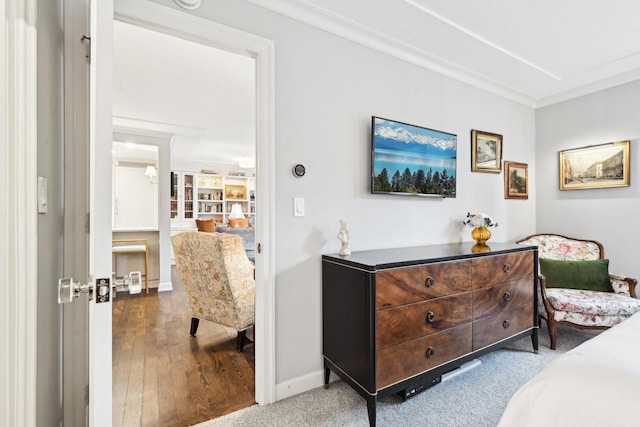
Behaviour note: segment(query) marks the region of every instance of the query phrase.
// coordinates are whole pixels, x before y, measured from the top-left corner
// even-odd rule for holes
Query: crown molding
[[[564,91],[560,93],[541,98],[537,101],[536,108],[541,108],[594,93],[609,89],[635,81],[640,80],[640,70],[636,69],[631,71],[619,74],[610,78],[601,80]]]
[[[337,15],[327,10],[316,6],[302,0],[248,0],[249,2],[301,22],[315,27],[373,49],[385,54],[413,64],[469,85],[486,91],[529,107],[535,107],[537,103],[535,99],[466,68],[458,66],[444,59],[416,47],[410,44],[388,36],[378,31]]]

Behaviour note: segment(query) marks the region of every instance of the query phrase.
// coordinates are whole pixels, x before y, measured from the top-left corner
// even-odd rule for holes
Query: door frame
[[[36,305],[37,277],[37,60],[36,0],[6,0],[0,10],[0,45],[8,49],[0,58],[0,123],[4,143],[0,144],[0,167],[4,173],[0,183],[0,200],[5,208],[0,211],[0,233],[7,238],[0,239],[0,268],[1,272],[0,301],[0,359],[0,425],[35,426],[36,408],[36,379],[37,309]]]
[[[114,4],[114,19],[254,58],[256,63],[256,208],[261,214],[256,216],[256,243],[260,249],[256,255],[255,334],[258,339],[255,349],[255,400],[260,405],[272,403],[276,400],[275,343],[275,101],[275,47],[273,41],[201,18],[181,10],[172,9],[147,0],[134,2],[122,0],[116,0]]]

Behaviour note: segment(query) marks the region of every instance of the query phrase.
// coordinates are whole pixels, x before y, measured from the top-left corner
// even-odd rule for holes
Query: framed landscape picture
[[[528,165],[524,163],[520,163],[508,161],[504,161],[505,170],[504,179],[504,195],[505,199],[528,199]]]
[[[629,153],[630,141],[615,142],[559,151],[559,162],[560,190],[573,190],[630,186],[629,166],[630,160]]]
[[[451,197],[456,197],[456,177],[457,135],[374,116],[372,120],[371,139],[371,193],[376,194],[388,194]]]
[[[242,185],[225,185],[225,198],[228,200],[247,200],[246,193],[246,187]]]
[[[472,172],[500,173],[502,168],[502,135],[476,130],[471,130],[472,164]]]

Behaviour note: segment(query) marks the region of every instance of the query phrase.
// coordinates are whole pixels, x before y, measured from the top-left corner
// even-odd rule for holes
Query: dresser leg
[[[538,328],[534,328],[531,337],[532,343],[534,350],[534,351],[537,355],[538,351]]]
[[[325,366],[324,379],[324,388],[326,389],[330,388],[329,387],[330,369],[329,368]]]
[[[369,422],[370,427],[375,427],[376,425],[376,396],[370,396],[366,398],[367,402],[367,407]]]

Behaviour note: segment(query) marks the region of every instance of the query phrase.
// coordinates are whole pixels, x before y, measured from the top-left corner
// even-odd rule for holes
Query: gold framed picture
[[[225,185],[225,200],[246,200],[247,198],[246,191],[246,187],[242,185]]]
[[[500,173],[502,169],[502,135],[476,130],[471,130],[471,143],[472,151],[471,162],[472,160],[471,168],[472,172]]]
[[[628,140],[559,151],[559,162],[560,190],[570,190],[604,188],[630,186],[629,166],[630,162],[630,141]]]
[[[505,199],[528,199],[528,164],[508,161],[504,161],[505,172],[504,177],[504,195]]]

